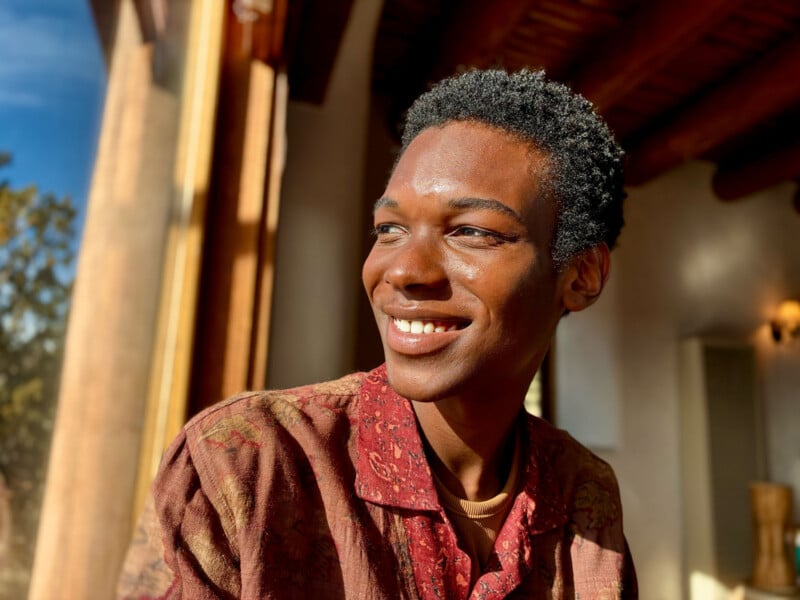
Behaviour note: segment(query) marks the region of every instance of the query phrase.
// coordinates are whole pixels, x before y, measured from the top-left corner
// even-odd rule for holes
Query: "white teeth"
[[[394,318],[394,323],[398,330],[405,333],[424,334],[439,333],[452,331],[456,331],[458,328],[457,324],[448,325],[438,324],[432,321],[412,320],[412,321]]]

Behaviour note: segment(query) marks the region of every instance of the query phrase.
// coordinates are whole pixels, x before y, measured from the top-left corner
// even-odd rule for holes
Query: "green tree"
[[[53,423],[67,312],[69,305],[75,249],[75,209],[67,196],[61,199],[52,194],[39,194],[35,186],[14,190],[4,178],[0,183],[0,473],[10,491],[10,505],[12,517],[11,565],[18,573],[12,577],[6,572],[6,590],[0,572],[0,598],[4,593],[13,594],[15,585],[27,587],[27,576],[31,566]],[[10,154],[0,152],[0,170],[10,162]]]

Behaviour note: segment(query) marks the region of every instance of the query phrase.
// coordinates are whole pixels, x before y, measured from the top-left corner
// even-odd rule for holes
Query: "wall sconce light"
[[[795,338],[800,337],[800,302],[793,300],[786,300],[780,304],[776,316],[770,323],[772,335],[773,339],[777,342],[787,342]]]
[[[233,10],[238,20],[242,23],[251,23],[257,20],[262,15],[267,15],[272,12],[273,4],[272,0],[235,0],[233,4]]]

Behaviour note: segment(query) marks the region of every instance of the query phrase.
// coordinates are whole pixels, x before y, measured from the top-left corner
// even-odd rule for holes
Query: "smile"
[[[457,324],[459,323],[437,321],[433,320],[409,320],[393,318],[394,325],[399,330],[405,333],[420,334],[427,334],[448,332],[457,330],[466,327],[469,323]]]

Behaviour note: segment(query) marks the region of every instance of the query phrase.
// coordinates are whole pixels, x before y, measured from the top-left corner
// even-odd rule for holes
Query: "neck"
[[[508,477],[517,438],[516,424],[522,403],[482,403],[480,410],[471,410],[470,406],[456,399],[445,399],[435,402],[413,402],[429,463],[443,484],[455,495],[469,500],[478,501],[494,497],[501,491]]]

